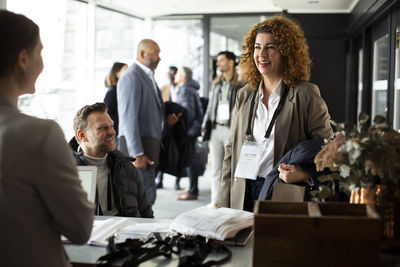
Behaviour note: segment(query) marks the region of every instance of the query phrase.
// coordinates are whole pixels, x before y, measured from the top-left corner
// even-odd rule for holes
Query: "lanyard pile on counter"
[[[232,253],[226,245],[218,243],[213,240],[209,240],[200,236],[185,236],[178,234],[173,236],[169,235],[163,238],[159,233],[154,233],[153,236],[146,240],[134,239],[128,239],[124,242],[116,244],[113,236],[108,239],[107,254],[98,259],[95,266],[110,266],[114,263],[122,263],[122,267],[128,267],[139,266],[141,263],[160,256],[167,258],[171,258],[173,253],[179,257],[178,267],[203,267],[223,264],[231,259]],[[225,255],[221,259],[205,261],[210,253],[221,254]]]

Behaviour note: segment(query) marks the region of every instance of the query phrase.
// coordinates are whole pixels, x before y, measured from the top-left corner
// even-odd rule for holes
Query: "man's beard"
[[[112,147],[105,144],[101,144],[97,146],[96,149],[98,151],[104,153],[108,153],[114,150],[115,149],[115,145],[113,146]]]

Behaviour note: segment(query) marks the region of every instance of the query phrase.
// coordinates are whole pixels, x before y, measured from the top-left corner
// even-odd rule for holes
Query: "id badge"
[[[228,121],[229,119],[230,110],[229,109],[229,104],[220,104],[218,105],[217,116],[217,120],[220,121]]]
[[[245,141],[242,147],[240,155],[234,176],[236,177],[248,179],[256,180],[260,165],[260,161],[264,150],[264,146],[252,141]]]

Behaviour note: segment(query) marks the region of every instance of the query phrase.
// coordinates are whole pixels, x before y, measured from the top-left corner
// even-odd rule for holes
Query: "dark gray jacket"
[[[114,200],[118,212],[118,216],[136,217],[153,218],[153,211],[149,201],[145,193],[143,184],[136,169],[132,164],[132,162],[117,150],[108,153],[107,160],[111,175]],[[87,165],[84,160],[83,150],[78,152],[73,152],[78,165]]]
[[[201,133],[201,126],[203,118],[203,110],[200,98],[197,91],[200,87],[197,81],[191,79],[191,80],[186,81],[178,91],[176,103],[177,103],[186,108],[188,116],[188,127],[187,134],[192,137],[198,137]]]
[[[220,92],[222,87],[222,76],[218,76],[212,83],[212,88],[210,92],[210,97],[204,117],[202,124],[202,128],[207,132],[203,135],[206,136],[204,140],[209,140],[211,133],[212,129],[214,129],[216,124],[217,112],[219,101],[218,102]],[[235,101],[238,90],[246,84],[239,80],[238,74],[235,72],[230,82],[229,87],[229,108],[230,112],[232,111]]]
[[[203,127],[205,127],[206,121],[209,120],[212,122],[213,129],[214,128],[217,115],[218,100],[218,96],[220,92],[222,85],[222,77],[218,76],[213,82],[212,87],[210,94],[210,98],[204,118],[203,123]],[[238,79],[238,75],[235,71],[229,86],[229,109],[231,112],[235,102],[237,91],[244,86],[244,83]]]

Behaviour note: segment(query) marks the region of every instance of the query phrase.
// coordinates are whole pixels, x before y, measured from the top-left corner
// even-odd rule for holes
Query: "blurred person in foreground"
[[[43,47],[40,39],[38,26],[27,17],[0,9],[0,34],[4,40],[0,44],[0,218],[0,227],[3,231],[0,244],[0,262],[2,266],[71,266],[61,240],[61,235],[67,237],[72,243],[83,244],[89,239],[93,223],[94,209],[93,205],[88,201],[86,193],[82,187],[74,161],[61,129],[56,122],[33,117],[20,113],[17,106],[18,97],[23,94],[33,94],[35,90],[35,82],[43,68],[43,63],[41,53]]]
[[[309,49],[302,30],[299,25],[287,17],[277,16],[263,21],[253,26],[244,38],[243,49],[240,66],[245,81],[247,86],[238,92],[231,122],[230,137],[226,147],[222,173],[222,178],[218,203],[219,207],[228,207],[253,211],[254,204],[258,197],[267,175],[286,152],[296,145],[305,140],[317,138],[329,138],[334,135],[329,123],[330,117],[327,106],[321,96],[318,86],[308,82],[310,75],[310,66]],[[291,183],[310,180],[310,175],[296,165],[280,164],[280,179]]]
[[[109,114],[114,123],[114,128],[116,132],[117,137],[118,135],[118,125],[119,121],[118,116],[117,91],[117,83],[119,79],[128,66],[127,64],[119,62],[115,62],[106,78],[105,83],[106,88],[107,86],[107,91],[103,101],[107,106],[108,110],[108,114]]]

